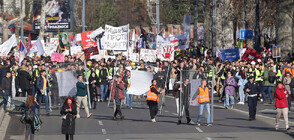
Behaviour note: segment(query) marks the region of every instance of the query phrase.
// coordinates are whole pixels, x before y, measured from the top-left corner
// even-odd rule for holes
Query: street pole
[[[197,46],[198,38],[198,34],[197,30],[198,26],[197,23],[198,25],[198,12],[197,8],[198,0],[195,0],[194,7],[194,46],[196,47]]]
[[[246,11],[246,7],[247,3],[245,2],[248,0],[244,0],[244,8],[243,19],[244,25],[244,29],[245,31],[247,27],[246,18],[246,13],[247,15]],[[245,38],[245,42],[247,45],[247,41]]]
[[[160,32],[160,6],[159,8],[160,1],[158,0],[156,2],[156,16],[157,30],[157,34],[161,33]]]
[[[216,26],[215,28],[216,24],[216,2],[217,1],[213,0],[212,11],[212,44],[213,56],[216,56]]]
[[[257,52],[260,53],[260,41],[261,43],[260,36],[260,23],[259,25],[260,17],[259,4],[259,0],[255,0],[256,4],[256,24],[254,32],[255,34],[255,42],[254,47]]]
[[[23,18],[21,21],[21,40],[24,44],[24,29]],[[22,2],[22,1],[23,0],[20,0],[20,15],[23,7]]]
[[[83,0],[82,7],[82,32],[85,32],[85,0]]]

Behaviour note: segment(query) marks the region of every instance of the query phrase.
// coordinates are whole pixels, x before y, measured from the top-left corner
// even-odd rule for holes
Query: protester
[[[32,93],[32,80],[33,80],[29,72],[29,70],[27,66],[23,65],[21,68],[21,69],[18,73],[18,77],[20,82],[19,82],[22,94],[24,95],[21,95],[27,97],[28,92],[29,93]]]
[[[238,92],[239,94],[240,102],[236,103],[239,104],[244,105],[245,103],[245,99],[244,88],[245,84],[249,81],[246,79],[245,73],[242,71],[240,71],[236,73],[236,77],[240,80],[238,80],[239,92]]]
[[[197,102],[199,105],[199,112],[197,121],[197,125],[200,126],[201,124],[200,125],[201,115],[202,117],[204,107],[205,107],[207,114],[207,126],[212,126],[210,118],[210,105],[209,88],[207,86],[207,81],[205,80],[201,80],[201,86],[198,87],[195,94],[194,95],[193,99],[191,100],[195,100],[196,96],[197,98]]]
[[[160,88],[157,87],[157,82],[154,78],[152,81],[152,85],[151,85],[149,90],[147,94],[146,101],[147,99],[147,104],[149,107],[151,120],[154,124],[156,122],[155,117],[157,115],[158,109],[159,94],[161,94],[165,92],[164,88],[160,93],[159,90],[160,92]]]
[[[291,109],[291,94],[292,94],[291,90],[291,86],[290,85],[292,81],[292,78],[290,73],[286,73],[286,77],[284,78],[283,83],[285,87],[285,91],[286,89],[289,95],[287,98],[288,106],[290,106],[289,109]]]
[[[46,115],[48,116],[50,115],[49,104],[49,97],[51,93],[51,91],[49,91],[49,84],[47,79],[46,78],[46,74],[45,70],[43,70],[40,72],[40,76],[37,79],[37,85],[36,83],[37,91],[37,97],[39,105],[38,110],[38,116],[40,116],[40,110],[41,106],[40,108],[43,98],[45,101]]]
[[[61,108],[60,114],[62,115],[62,134],[66,134],[65,135],[66,140],[73,140],[75,132],[75,121],[77,113],[77,104],[75,100],[71,97],[68,97],[64,102],[62,107]]]
[[[125,88],[124,95],[126,95],[126,104],[127,104],[129,109],[134,109],[132,108],[133,104],[133,94],[131,94],[127,93],[127,92],[131,85],[131,79],[130,81],[131,72],[128,70],[126,70],[124,76],[123,75],[123,80],[122,80],[124,84]]]
[[[99,80],[101,91],[101,102],[105,101],[107,97],[107,96],[106,93],[107,95],[108,86],[109,82],[108,84],[108,77],[109,73],[107,69],[106,70],[106,65],[102,64],[101,65],[103,66],[101,70],[100,69],[99,74],[100,82]]]
[[[9,72],[7,72],[5,77],[3,78],[1,83],[2,95],[3,99],[1,103],[0,104],[0,108],[3,104],[4,106],[4,111],[7,112],[7,110],[6,109],[9,97],[10,96],[11,96],[11,73]]]
[[[227,110],[231,104],[231,107],[229,108],[233,109],[234,101],[234,95],[236,83],[235,79],[232,74],[232,71],[230,71],[226,74],[228,75],[225,81],[225,89],[226,99],[224,105]]]
[[[261,103],[265,103],[267,100],[266,95],[266,91],[270,99],[270,102],[268,103],[272,104],[273,100],[272,93],[272,88],[273,88],[275,84],[274,84],[276,77],[274,72],[273,71],[273,67],[270,68],[266,66],[263,74],[263,86],[261,91],[263,99],[263,102]]]
[[[182,92],[182,96],[180,96],[181,104],[182,104],[182,108],[180,110],[185,112],[187,121],[187,123],[188,125],[191,121],[189,110],[190,100],[190,95],[191,89],[190,91],[191,87],[190,80],[188,79],[187,78],[182,86],[183,87],[178,89]],[[181,111],[180,113],[178,123],[177,123],[178,125],[181,124],[181,119],[183,115]]]
[[[114,113],[113,120],[117,120],[117,118],[120,118],[122,121],[124,118],[123,114],[122,116],[121,107],[121,100],[125,98],[124,95],[125,86],[124,85],[122,81],[121,82],[121,77],[117,75],[115,75],[113,84],[112,84],[110,88],[111,88],[112,93],[111,94],[111,100],[113,100],[114,104]]]
[[[38,103],[35,97],[31,94],[29,94],[26,100],[25,105],[25,118],[24,118],[26,128],[25,126],[25,140],[29,140],[28,139],[30,136],[30,140],[34,140],[35,129],[34,127],[35,115],[34,117],[36,107],[38,106]]]
[[[277,88],[275,92],[276,101],[275,105],[277,112],[276,118],[276,122],[275,129],[278,130],[279,128],[279,122],[281,114],[283,114],[286,127],[286,130],[289,130],[290,128],[288,122],[288,107],[287,98],[289,97],[289,93],[288,92],[285,88],[283,84],[280,82],[279,81]]]
[[[89,84],[90,96],[91,105],[93,105],[93,109],[96,109],[96,105],[98,97],[98,92],[99,80],[95,72],[92,72],[90,77],[89,80],[90,86]]]
[[[84,76],[80,75],[76,78],[78,78],[78,82],[76,83],[77,91],[77,95],[76,93],[77,99],[77,118],[80,118],[80,109],[81,103],[83,103],[87,117],[88,118],[90,118],[92,114],[92,113],[89,112],[87,97],[87,85],[88,83],[83,82],[83,77]]]

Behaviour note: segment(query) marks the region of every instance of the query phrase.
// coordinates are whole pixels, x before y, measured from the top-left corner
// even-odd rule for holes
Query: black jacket
[[[246,90],[247,88],[251,90],[250,91],[248,94],[250,95],[257,94],[259,91],[260,93],[260,88],[256,82],[251,83],[249,82],[248,82],[245,84],[244,91],[246,94]]]
[[[32,85],[31,84],[32,78],[29,73],[29,72],[22,70],[21,69],[18,73],[18,78],[21,89],[22,90],[28,90],[32,89]]]
[[[72,108],[72,112],[67,112],[64,110],[69,109],[69,107],[67,103],[64,103],[61,109],[60,114],[63,115],[67,115],[65,120],[62,120],[62,134],[67,134],[74,135],[75,133],[75,117],[74,117],[77,113],[77,106],[74,104],[73,103],[71,104]]]
[[[1,89],[9,92],[10,94],[11,88],[11,78],[4,77],[2,80],[1,85]]]
[[[108,84],[108,79],[105,77],[108,76],[107,70],[105,69],[103,69],[99,71],[99,77],[101,80],[101,82],[99,83],[106,85]]]

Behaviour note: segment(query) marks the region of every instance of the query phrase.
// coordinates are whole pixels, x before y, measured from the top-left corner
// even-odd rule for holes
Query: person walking
[[[286,127],[286,130],[289,130],[290,128],[288,122],[288,106],[287,99],[289,96],[288,90],[285,89],[284,85],[280,82],[279,82],[276,89],[275,94],[276,100],[275,98],[276,102],[275,105],[277,113],[276,118],[275,125],[275,129],[278,130],[279,130],[279,122],[281,114],[283,114],[284,119]]]
[[[229,108],[233,109],[234,101],[234,94],[236,83],[235,78],[233,76],[231,71],[230,70],[227,74],[227,77],[225,81],[225,93],[226,97],[224,105],[227,110],[230,105],[232,106]]]
[[[31,84],[33,79],[32,78],[30,74],[29,75],[29,70],[27,66],[23,65],[21,68],[21,69],[18,73],[19,86],[20,86],[23,96],[28,97],[26,96],[30,93],[32,93],[32,84]]]
[[[75,100],[71,97],[68,97],[64,102],[62,107],[61,108],[60,114],[63,115],[62,124],[62,134],[64,134],[66,140],[73,140],[75,132],[75,122],[77,111],[77,104]]]
[[[237,77],[239,81],[238,80],[239,90],[239,94],[240,102],[236,103],[239,104],[243,105],[245,104],[245,100],[244,87],[245,85],[248,81],[246,78],[245,74],[242,70],[236,73],[236,77]]]
[[[210,116],[210,105],[209,88],[207,86],[207,82],[206,80],[202,80],[201,82],[201,86],[198,87],[195,94],[194,95],[192,99],[192,101],[193,99],[194,101],[197,96],[197,101],[199,105],[199,112],[197,121],[197,125],[200,126],[200,125],[201,115],[202,117],[204,107],[205,107],[207,114],[207,126],[212,126],[210,119],[211,119]]]
[[[25,122],[25,140],[29,140],[28,139],[30,136],[30,140],[34,140],[35,129],[34,126],[34,118],[35,110],[38,105],[38,103],[35,97],[31,94],[29,94],[26,100],[25,105],[25,113],[26,111],[25,119],[24,124]],[[32,115],[29,115],[30,114]]]
[[[190,94],[191,90],[190,92],[191,87],[190,80],[188,79],[186,79],[181,89],[180,87],[179,89],[182,93],[182,97],[181,95],[180,98],[182,105],[182,109],[180,111],[184,111],[186,115],[187,123],[188,125],[191,121],[191,119],[189,113],[190,98]],[[177,123],[178,125],[181,124],[181,119],[183,115],[182,112],[180,112],[178,123]]]
[[[89,112],[87,97],[87,86],[86,84],[88,83],[83,82],[83,76],[81,75],[78,76],[78,81],[76,85],[77,89],[77,95],[76,93],[77,99],[77,118],[80,118],[80,107],[82,102],[83,104],[84,105],[87,116],[87,118],[90,118],[92,114],[92,113]]]
[[[46,78],[46,74],[45,70],[43,70],[40,72],[40,76],[37,79],[37,85],[36,83],[37,93],[37,97],[39,105],[38,108],[38,116],[40,116],[40,110],[41,106],[40,108],[43,98],[45,101],[46,115],[48,116],[50,115],[49,106],[49,94],[50,96],[51,92],[49,92],[49,87],[48,80]]]
[[[289,95],[287,98],[288,106],[289,110],[291,110],[291,93],[292,95],[291,89],[291,85],[290,85],[292,81],[292,77],[291,77],[290,73],[286,73],[286,76],[283,81],[285,89],[285,91],[286,89]]]
[[[9,72],[7,72],[5,77],[3,78],[1,83],[2,95],[3,99],[1,103],[0,104],[0,108],[3,104],[4,106],[4,108],[3,108],[6,113],[8,111],[6,109],[8,101],[11,91],[11,73]]]
[[[125,88],[126,102],[128,106],[129,109],[134,109],[132,108],[133,104],[133,94],[128,94],[127,92],[131,85],[131,81],[130,79],[131,73],[128,69],[127,71],[126,69],[125,74],[123,77],[123,81]]]
[[[120,76],[116,75],[115,74],[114,81],[111,86],[111,92],[112,90],[111,96],[111,100],[113,100],[114,104],[114,113],[113,120],[117,120],[118,117],[123,120],[124,118],[123,114],[122,116],[121,107],[121,100],[125,98],[124,95],[125,86],[124,85],[122,81]]]
[[[250,76],[249,78],[249,82],[246,83],[244,89],[244,90],[248,95],[248,99],[249,115],[249,121],[251,121],[256,120],[255,115],[256,117],[256,110],[258,98],[258,95],[257,93],[260,91],[259,84],[258,85],[255,81],[254,83],[254,76]],[[259,94],[260,97],[262,95],[260,94]]]
[[[90,85],[89,86],[90,94],[91,106],[94,102],[93,109],[96,109],[96,105],[97,101],[98,93],[99,80],[95,72],[92,72],[90,77],[89,80]]]
[[[270,103],[271,105],[273,101],[272,92],[272,86],[273,88],[275,84],[274,84],[276,77],[275,79],[276,75],[275,77],[276,74],[273,71],[273,67],[270,68],[270,69],[267,67],[265,67],[263,79],[264,79],[263,84],[262,90],[261,91],[263,99],[263,103],[265,103],[267,100],[266,96],[266,92],[268,93],[270,100],[269,104]]]
[[[161,94],[165,92],[164,88],[160,93],[159,90],[160,90],[157,86],[157,82],[154,78],[152,81],[152,85],[151,85],[149,90],[147,94],[146,101],[147,99],[147,104],[149,107],[150,114],[151,120],[154,124],[156,122],[155,117],[157,115],[158,109],[159,94]]]

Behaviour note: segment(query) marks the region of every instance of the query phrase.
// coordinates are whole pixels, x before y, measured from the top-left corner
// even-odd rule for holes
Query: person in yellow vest
[[[147,104],[149,107],[151,119],[151,120],[154,124],[156,122],[155,117],[157,115],[158,109],[159,94],[166,92],[164,91],[166,90],[161,90],[163,91],[159,92],[159,88],[157,86],[157,82],[154,78],[152,81],[152,85],[151,85],[149,90],[147,94],[146,101],[147,99]]]
[[[131,85],[131,81],[130,78],[131,74],[129,70],[126,70],[124,75],[123,77],[123,81],[125,88],[126,102],[128,106],[129,109],[134,109],[132,108],[133,100],[133,94],[128,94],[127,92],[129,89]]]
[[[196,96],[197,98],[197,102],[199,105],[199,113],[197,121],[197,125],[200,126],[200,125],[201,115],[202,117],[204,107],[205,107],[207,114],[207,126],[212,126],[212,124],[210,122],[210,103],[209,88],[207,86],[207,82],[206,80],[202,80],[201,82],[201,86],[199,86],[194,95],[192,99],[195,100]]]

